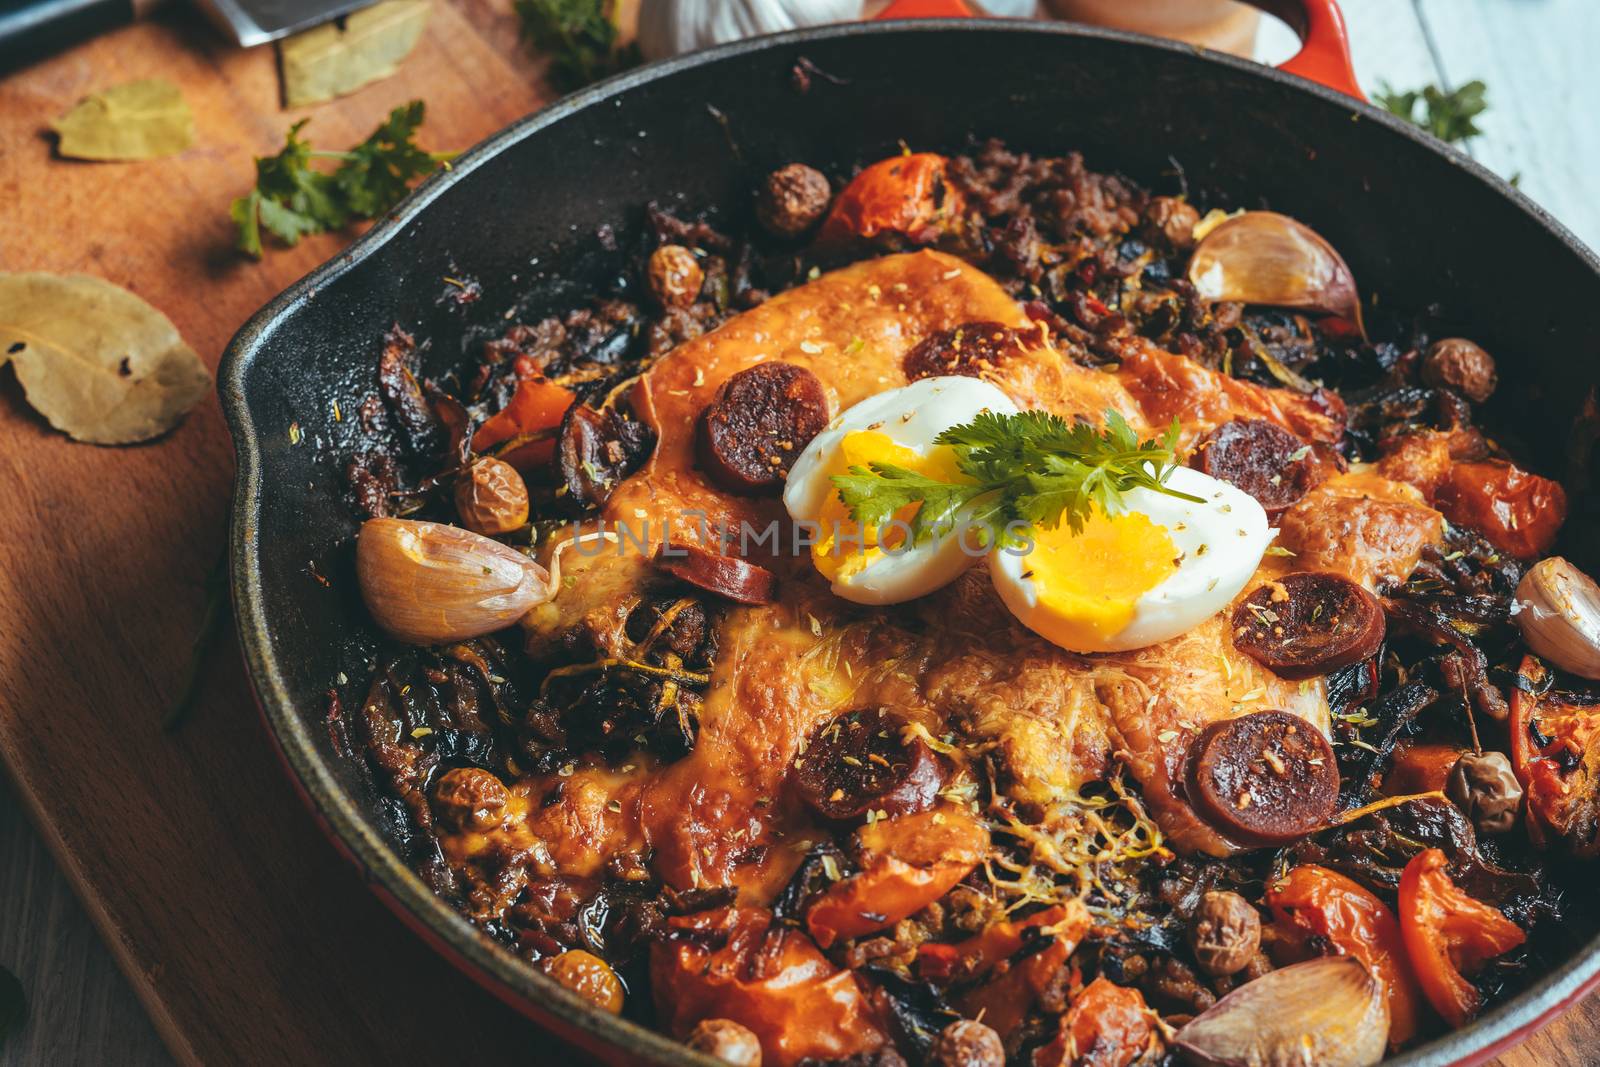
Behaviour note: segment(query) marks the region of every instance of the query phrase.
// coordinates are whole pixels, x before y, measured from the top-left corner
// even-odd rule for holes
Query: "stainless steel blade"
[[[371,4],[375,0],[200,0],[200,6],[206,10],[214,22],[244,47],[254,46],[310,28]]]

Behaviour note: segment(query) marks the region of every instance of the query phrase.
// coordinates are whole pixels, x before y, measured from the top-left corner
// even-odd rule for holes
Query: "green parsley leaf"
[[[256,158],[257,187],[234,201],[229,212],[238,229],[238,248],[259,258],[262,253],[262,227],[291,247],[303,236],[341,228],[354,218],[371,218],[390,210],[409,190],[411,183],[431,172],[438,164],[453,157],[454,153],[427,153],[412,141],[424,117],[424,104],[419,100],[397,107],[369,138],[347,152],[317,152],[299,135],[307,120],[294,124],[287,133],[283,149],[276,156]],[[331,172],[313,168],[314,160],[339,160],[339,167]]]
[[[572,90],[638,64],[641,59],[636,46],[616,49],[618,29],[613,17],[614,0],[514,0],[514,7],[521,21],[522,33],[535,47],[551,54],[550,79],[561,89]]]
[[[913,544],[968,523],[986,538],[996,536],[1002,544],[1022,544],[1033,529],[1051,529],[1064,522],[1077,533],[1094,508],[1111,515],[1123,511],[1124,493],[1141,487],[1198,503],[1199,499],[1164,485],[1177,463],[1178,424],[1175,420],[1162,439],[1141,442],[1135,430],[1116,411],[1108,411],[1104,430],[1081,419],[1073,423],[1046,411],[1027,411],[1014,414],[980,412],[972,421],[944,431],[935,441],[953,448],[964,481],[946,482],[890,464],[851,467],[849,474],[831,478],[853,521],[863,526],[881,527],[913,504],[919,504],[910,523]]]
[[[1386,110],[1416,124],[1448,143],[1458,143],[1482,133],[1473,120],[1487,110],[1486,87],[1482,81],[1474,80],[1448,92],[1435,85],[1404,92],[1396,92],[1386,84],[1375,96],[1376,102]],[[1423,106],[1420,117],[1416,114],[1419,102]]]

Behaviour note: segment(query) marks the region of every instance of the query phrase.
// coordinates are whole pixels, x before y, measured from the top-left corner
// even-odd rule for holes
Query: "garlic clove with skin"
[[[1192,251],[1187,277],[1205,299],[1302,309],[1340,315],[1361,326],[1360,299],[1351,270],[1333,246],[1313,230],[1293,218],[1271,211],[1248,211],[1228,219],[1207,232]]]
[[[1515,616],[1529,649],[1561,669],[1588,679],[1600,680],[1600,585],[1562,557],[1549,557],[1536,564],[1526,572],[1516,590],[1517,611]]]
[[[548,571],[529,557],[497,541],[449,524],[379,517],[363,523],[357,542],[357,574],[364,602],[378,626],[400,641],[422,645],[461,641],[508,627],[536,606],[552,598],[556,589]]]

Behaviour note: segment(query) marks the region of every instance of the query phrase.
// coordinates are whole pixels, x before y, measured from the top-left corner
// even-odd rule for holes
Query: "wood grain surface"
[[[182,1063],[293,1064],[454,1062],[465,1047],[482,1063],[560,1063],[570,1059],[551,1040],[440,961],[377,902],[319,832],[286,779],[254,709],[238,652],[224,641],[207,664],[190,721],[170,736],[157,725],[178,684],[202,607],[202,580],[222,545],[233,460],[219,409],[212,398],[166,439],[137,448],[101,449],[66,441],[29,410],[10,374],[0,375],[0,594],[0,749],[17,787],[0,802],[25,808],[175,1058]],[[311,138],[338,147],[364,136],[394,105],[419,96],[430,106],[421,141],[432,148],[463,148],[548,100],[505,0],[437,2],[424,40],[395,77],[313,110],[281,111],[272,49],[234,50],[191,15],[177,12],[90,43],[0,81],[0,270],[88,271],[135,290],[166,312],[211,367],[236,327],[275,293],[343,246],[344,237],[326,234],[253,263],[234,254],[227,203],[251,184],[251,156],[275,150],[289,121],[311,115]],[[62,981],[88,952],[81,920],[58,892],[48,908],[33,902],[38,853],[24,837],[0,858],[0,898],[7,915],[28,914],[28,925],[0,924],[0,962],[29,977],[34,1006],[29,1027],[3,1054],[14,1063],[97,1063],[134,1061],[140,1033],[108,984]],[[152,75],[176,80],[196,114],[197,144],[177,158],[138,164],[80,164],[55,159],[44,127],[88,91]],[[1501,1061],[1504,1065],[1593,1064],[1600,1018],[1591,1003]],[[40,1028],[76,1028],[95,1036],[64,1053]]]

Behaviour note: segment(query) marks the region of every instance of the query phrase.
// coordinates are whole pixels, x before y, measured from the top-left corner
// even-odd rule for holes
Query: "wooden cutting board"
[[[368,892],[321,834],[288,782],[256,711],[232,640],[220,642],[204,669],[197,706],[175,734],[158,725],[179,684],[203,607],[203,580],[223,542],[232,471],[231,447],[214,397],[162,441],[108,450],[69,442],[29,410],[10,372],[0,378],[0,751],[32,816],[175,1055],[182,1063],[295,1064],[454,1062],[468,1048],[480,1063],[566,1061],[538,1030],[437,958]],[[521,48],[508,0],[439,0],[422,41],[396,76],[314,110],[281,111],[274,50],[237,51],[185,11],[125,29],[0,80],[0,270],[85,271],[133,289],[167,313],[212,368],[233,331],[270,297],[343,247],[344,237],[325,234],[253,262],[234,253],[227,205],[253,182],[252,155],[275,152],[290,121],[309,116],[312,140],[338,148],[364,137],[395,105],[419,97],[429,105],[421,142],[432,149],[463,148],[549,100],[539,65]],[[196,145],[177,158],[134,164],[84,164],[54,159],[46,125],[86,93],[120,82],[159,75],[178,83],[196,116]],[[1592,1002],[1501,1062],[1510,1065],[1585,1063],[1600,1037],[1600,1014]]]

